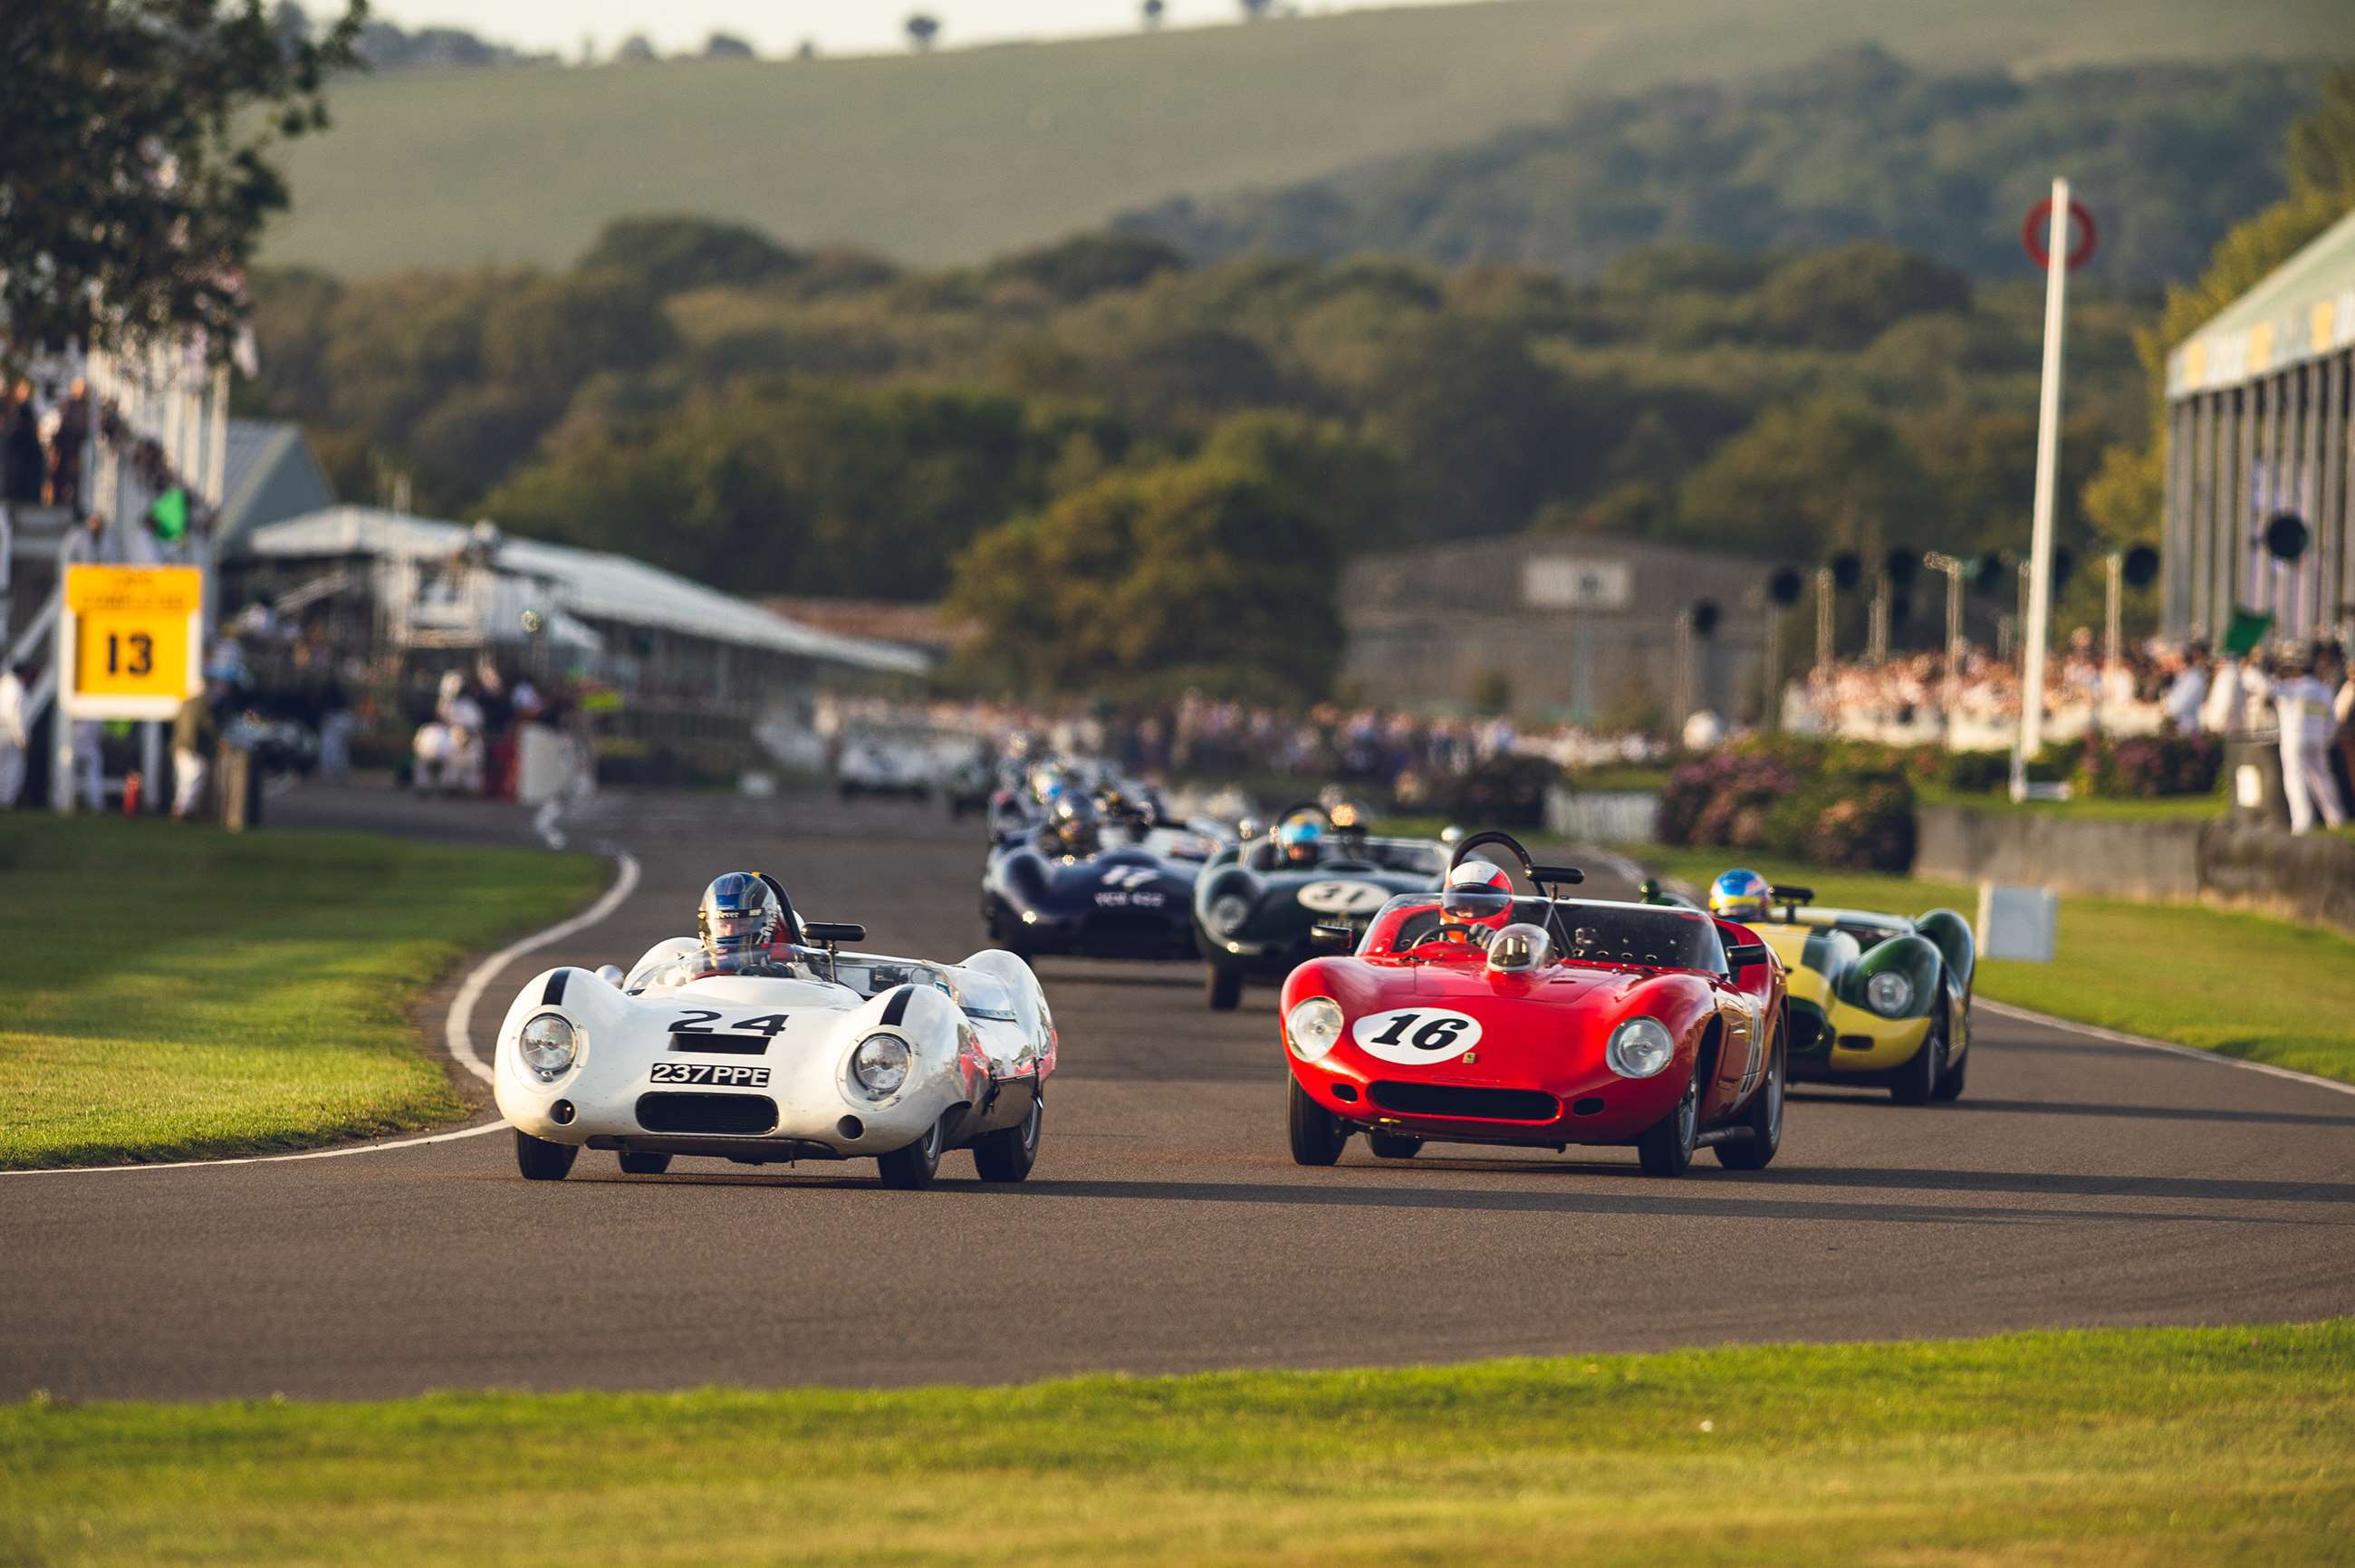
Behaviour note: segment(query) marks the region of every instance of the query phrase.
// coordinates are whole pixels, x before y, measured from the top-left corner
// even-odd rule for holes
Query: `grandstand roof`
[[[930,667],[926,658],[911,650],[816,630],[762,609],[749,602],[624,556],[505,535],[496,560],[501,570],[545,579],[553,583],[559,608],[581,619],[648,628],[878,671],[921,675]],[[264,558],[328,558],[357,555],[398,559],[444,559],[465,548],[473,536],[464,525],[348,505],[325,508],[258,528],[236,547],[238,553]]]
[[[2168,394],[2172,399],[2233,386],[2355,346],[2355,210],[2350,212],[2231,304],[2172,353],[2168,363]]]

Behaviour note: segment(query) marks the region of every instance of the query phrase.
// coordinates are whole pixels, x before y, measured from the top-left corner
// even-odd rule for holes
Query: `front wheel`
[[[937,1173],[944,1144],[943,1120],[936,1120],[921,1138],[903,1148],[877,1157],[879,1171],[883,1186],[898,1190],[921,1190],[930,1186]]]
[[[1206,994],[1209,1008],[1215,1011],[1233,1010],[1238,1007],[1244,988],[1245,978],[1241,969],[1213,965],[1208,969]]]
[[[538,1181],[558,1181],[566,1178],[577,1158],[578,1147],[540,1139],[517,1128],[516,1132],[516,1160],[523,1179]]]
[[[618,1157],[621,1169],[626,1174],[654,1176],[665,1174],[670,1167],[674,1156],[666,1152],[623,1152]]]
[[[1889,1084],[1891,1097],[1899,1105],[1918,1106],[1930,1103],[1945,1071],[1945,1024],[1943,1011],[1937,1016],[1917,1053],[1898,1070]]]
[[[1779,1034],[1770,1050],[1766,1076],[1737,1125],[1748,1127],[1750,1137],[1717,1145],[1714,1151],[1721,1165],[1728,1168],[1747,1171],[1764,1169],[1778,1152],[1785,1099],[1785,1069],[1784,1042]]]
[[[1696,1072],[1675,1109],[1638,1138],[1636,1146],[1643,1172],[1648,1176],[1665,1178],[1680,1177],[1689,1168],[1696,1150],[1698,1133],[1699,1079]]]
[[[975,1143],[973,1150],[977,1175],[984,1181],[1007,1183],[1022,1181],[1033,1168],[1043,1130],[1043,1096],[1034,1093],[1031,1107],[1021,1124],[984,1136]]]
[[[1347,1141],[1348,1128],[1308,1094],[1296,1079],[1287,1076],[1287,1121],[1292,1153],[1296,1165],[1330,1167],[1337,1161]]]
[[[1938,1102],[1952,1102],[1958,1099],[1965,1091],[1969,1055],[1966,1051],[1961,1058],[1949,1060],[1932,1093],[1933,1100]]]

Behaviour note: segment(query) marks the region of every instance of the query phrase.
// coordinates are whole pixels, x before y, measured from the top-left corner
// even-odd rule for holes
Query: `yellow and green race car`
[[[1950,910],[1934,910],[1913,919],[1883,913],[1813,907],[1811,889],[1775,883],[1767,914],[1744,922],[1774,951],[1788,971],[1790,1076],[1795,1080],[1884,1086],[1901,1104],[1955,1100],[1966,1087],[1975,940],[1967,921]]]

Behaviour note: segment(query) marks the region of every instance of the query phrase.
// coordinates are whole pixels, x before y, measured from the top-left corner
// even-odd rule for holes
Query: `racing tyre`
[[[1245,977],[1240,969],[1213,965],[1209,967],[1206,991],[1209,1008],[1217,1011],[1233,1010],[1238,1007],[1244,988]]]
[[[1689,1168],[1695,1153],[1698,1136],[1699,1081],[1696,1072],[1676,1107],[1658,1123],[1639,1136],[1636,1146],[1642,1170],[1646,1176],[1665,1178],[1681,1177]]]
[[[1315,1101],[1295,1079],[1287,1077],[1287,1120],[1292,1154],[1296,1164],[1306,1166],[1331,1166],[1337,1161],[1347,1141],[1348,1130],[1340,1120]]]
[[[1966,1051],[1960,1059],[1950,1061],[1937,1081],[1932,1093],[1933,1100],[1938,1102],[1954,1102],[1964,1093],[1969,1056]]]
[[[1367,1135],[1369,1151],[1378,1157],[1395,1160],[1410,1159],[1415,1157],[1423,1146],[1423,1139],[1398,1134],[1373,1132]]]
[[[670,1167],[673,1157],[670,1153],[646,1152],[623,1152],[619,1155],[620,1168],[626,1174],[654,1176],[665,1174]]]
[[[1034,1094],[1031,1109],[1019,1125],[984,1136],[974,1144],[973,1152],[977,1174],[983,1181],[1007,1183],[1022,1181],[1033,1168],[1043,1128],[1043,1097]]]
[[[578,1156],[578,1147],[542,1140],[517,1129],[516,1133],[516,1158],[520,1174],[527,1180],[547,1181],[561,1180],[569,1174]]]
[[[887,1188],[901,1190],[921,1190],[930,1186],[938,1171],[944,1143],[944,1121],[935,1121],[922,1138],[901,1149],[879,1157],[877,1161],[881,1182]]]
[[[1930,1103],[1945,1071],[1946,1025],[1942,1012],[1914,1056],[1895,1071],[1889,1086],[1891,1097],[1899,1104],[1917,1106]]]
[[[1720,1164],[1726,1168],[1749,1171],[1765,1168],[1777,1153],[1784,1117],[1787,1072],[1784,1040],[1780,1032],[1771,1049],[1766,1076],[1738,1125],[1750,1128],[1750,1138],[1717,1145],[1713,1150]]]

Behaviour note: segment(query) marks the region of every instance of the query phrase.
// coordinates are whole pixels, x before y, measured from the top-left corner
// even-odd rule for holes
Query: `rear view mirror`
[[[855,923],[805,922],[803,927],[805,940],[816,944],[855,944],[865,941],[866,932],[864,925]]]
[[[1311,946],[1322,952],[1346,953],[1355,946],[1356,932],[1348,924],[1318,923],[1310,927]]]
[[[1732,944],[1727,950],[1727,959],[1732,969],[1737,972],[1767,961],[1771,955],[1769,946],[1759,943]]]
[[[618,988],[622,987],[625,978],[623,971],[617,965],[609,964],[599,966],[594,972],[597,978]]]

